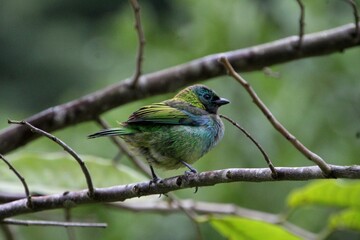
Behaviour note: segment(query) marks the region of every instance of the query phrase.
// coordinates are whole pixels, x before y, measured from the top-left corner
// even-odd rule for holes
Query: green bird
[[[159,179],[154,171],[153,166],[164,169],[176,169],[185,166],[193,173],[197,173],[196,169],[190,165],[199,159],[210,150],[223,138],[224,132],[224,126],[217,112],[219,107],[229,103],[227,99],[221,98],[212,90],[206,86],[197,84],[186,88],[179,92],[174,98],[158,103],[151,104],[143,107],[133,113],[126,122],[119,123],[121,127],[103,130],[88,136],[88,138],[95,138],[105,136],[118,136],[123,139],[147,160],[153,177],[153,182],[157,182]]]

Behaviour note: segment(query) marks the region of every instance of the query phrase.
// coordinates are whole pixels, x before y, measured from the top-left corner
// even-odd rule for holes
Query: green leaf
[[[31,192],[46,194],[85,189],[87,188],[85,177],[78,163],[69,154],[63,153],[26,153],[24,154],[18,154],[7,157],[7,159],[25,179]],[[80,156],[85,163],[90,173],[95,187],[109,187],[114,185],[118,185],[147,180],[147,178],[128,167],[119,164],[115,166],[111,160],[101,158],[92,156]],[[0,192],[9,192],[20,193],[25,192],[20,181],[13,172],[8,169],[5,164],[0,165]]]
[[[294,235],[278,225],[272,224],[265,222],[238,217],[230,216],[222,218],[211,218],[210,221],[211,224],[217,231],[228,239],[233,240],[242,240],[240,239],[249,240],[258,240],[269,239],[267,240],[276,239],[299,240],[300,238]]]
[[[302,188],[296,190],[289,194],[287,201],[287,204],[291,207],[296,207],[304,205],[313,204],[317,204],[333,206],[340,207],[360,207],[360,181],[329,180],[319,180],[313,182]]]
[[[358,209],[348,209],[343,211],[342,210],[339,214],[335,214],[330,218],[329,223],[331,229],[344,229],[360,231],[360,210]]]

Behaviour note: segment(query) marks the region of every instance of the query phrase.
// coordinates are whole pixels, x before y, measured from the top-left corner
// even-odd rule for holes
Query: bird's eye
[[[212,97],[208,94],[205,94],[203,97],[207,100],[208,100]]]

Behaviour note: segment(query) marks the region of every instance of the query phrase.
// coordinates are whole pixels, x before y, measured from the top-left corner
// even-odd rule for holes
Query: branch
[[[93,196],[95,191],[94,188],[92,181],[91,176],[85,164],[74,150],[61,140],[43,130],[36,127],[25,121],[17,121],[9,120],[7,121],[11,124],[15,124],[24,125],[30,129],[32,131],[38,134],[46,137],[53,141],[59,145],[75,159],[78,163],[85,177],[87,184],[88,188],[88,192],[90,196]]]
[[[275,178],[277,177],[277,173],[275,168],[266,152],[265,151],[257,141],[243,128],[236,122],[234,121],[230,118],[224,115],[220,114],[219,116],[222,118],[226,119],[228,121],[236,127],[248,137],[254,144],[259,150],[263,156],[270,169],[272,173],[273,178]]]
[[[46,226],[68,227],[82,227],[101,228],[106,228],[108,224],[104,223],[94,223],[74,222],[67,222],[51,221],[47,221],[29,220],[9,219],[5,219],[0,222],[1,224],[16,225],[31,226],[35,225]]]
[[[65,208],[64,211],[65,221],[66,223],[71,222],[72,222],[72,219],[71,208]],[[75,233],[73,228],[66,228],[66,229],[68,240],[73,240],[77,239],[75,237]],[[7,218],[6,220],[8,220]]]
[[[360,45],[360,41],[354,41],[354,36],[355,28],[354,24],[348,24],[340,27],[316,33],[304,35],[302,46],[300,50],[296,47],[298,44],[298,36],[289,37],[268,43],[248,48],[211,55],[191,61],[187,63],[149,74],[143,75],[139,78],[136,90],[132,86],[131,78],[117,83],[106,88],[87,95],[73,101],[47,109],[25,120],[48,132],[50,132],[83,122],[93,120],[99,115],[109,110],[124,104],[147,97],[168,92],[174,91],[182,87],[202,80],[220,76],[227,73],[218,59],[222,56],[227,57],[236,71],[246,72],[260,70],[265,67],[298,59],[324,55],[337,52],[342,52],[346,49]],[[38,137],[24,126],[12,126],[0,132],[0,153],[5,154],[19,147],[24,145]]]
[[[304,5],[302,1],[303,0],[296,0],[298,4],[300,9],[299,26],[299,32],[298,37],[299,35],[298,45],[299,50],[302,46],[304,31],[305,24],[304,20],[305,16],[305,10]]]
[[[316,166],[309,167],[276,167],[278,178],[274,179],[269,168],[257,168],[253,169],[245,168],[237,169],[237,168],[217,170],[188,175],[182,175],[164,179],[159,183],[150,185],[148,181],[105,188],[97,188],[93,198],[88,195],[88,190],[84,190],[44,196],[32,196],[33,209],[28,208],[26,199],[18,200],[0,205],[0,219],[6,218],[22,214],[53,209],[63,208],[67,206],[75,206],[93,203],[123,201],[127,199],[136,198],[143,196],[152,195],[165,194],[169,192],[188,188],[210,186],[222,183],[237,182],[243,181],[250,182],[279,181],[289,180],[300,181],[314,179],[323,179],[324,177],[321,170]],[[360,166],[341,166],[331,165],[334,177],[339,178],[360,179]]]
[[[348,4],[349,3],[353,10],[354,19],[355,29],[355,33],[354,35],[356,40],[358,41],[360,38],[360,29],[359,24],[360,26],[359,19],[359,11],[358,11],[356,2],[353,0],[347,0]]]
[[[271,112],[257,95],[249,83],[238,74],[233,68],[226,57],[221,57],[219,60],[224,66],[228,71],[230,76],[234,78],[238,82],[241,84],[248,93],[256,105],[263,113],[276,130],[280,133],[297,149],[306,157],[313,162],[318,165],[323,172],[326,177],[332,177],[331,169],[329,165],[319,156],[311,151],[306,147],[293,135],[279,122]]]
[[[141,203],[131,202],[118,202],[107,205],[113,207],[136,212],[153,212],[165,214],[174,213],[181,211],[179,204],[181,204],[182,208],[194,211],[199,214],[216,215],[232,215],[265,222],[282,225],[286,229],[295,234],[302,237],[304,239],[316,239],[316,235],[298,227],[287,221],[285,221],[281,215],[268,213],[240,207],[234,204],[215,203],[205,202],[190,200],[182,200],[177,203],[175,203],[164,201],[140,202]]]
[[[14,173],[21,182],[24,188],[26,197],[27,199],[27,203],[28,207],[32,207],[31,195],[27,184],[24,177],[3,157],[0,153],[0,157],[5,163],[9,168],[10,170],[14,172]]]
[[[195,201],[191,199],[185,199],[183,200],[179,200],[179,202],[157,201],[145,202],[119,202],[108,204],[108,206],[124,209],[131,211],[138,212],[148,212],[152,213],[153,212],[165,214],[176,212],[180,212],[182,209],[179,207],[180,203],[183,208],[195,211],[200,214],[209,214],[230,215],[234,215],[249,218],[255,220],[261,220],[273,223],[277,223],[281,221],[278,215],[263,212],[240,207],[234,204],[214,203]]]
[[[140,9],[141,11],[140,5],[139,5],[137,0],[130,0],[130,3],[133,9],[135,18],[135,27],[138,37],[138,49],[136,59],[136,68],[135,73],[133,77],[132,82],[133,87],[135,87],[136,86],[140,76],[141,75],[143,58],[144,52],[144,45],[146,43],[141,21]]]
[[[0,224],[0,227],[6,240],[15,240],[14,234],[12,230],[9,226],[4,224]]]

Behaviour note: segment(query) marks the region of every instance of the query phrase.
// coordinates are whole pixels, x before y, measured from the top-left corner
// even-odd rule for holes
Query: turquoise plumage
[[[93,138],[105,136],[119,136],[122,138],[147,160],[151,170],[154,182],[158,180],[153,168],[174,169],[185,166],[189,168],[191,172],[197,172],[191,165],[216,145],[222,138],[224,134],[224,126],[220,118],[217,113],[218,107],[230,103],[227,99],[219,97],[214,91],[203,85],[198,84],[186,88],[177,94],[174,98],[158,103],[145,106],[134,112],[127,121],[121,123],[119,128],[106,129],[88,136],[89,138]]]

